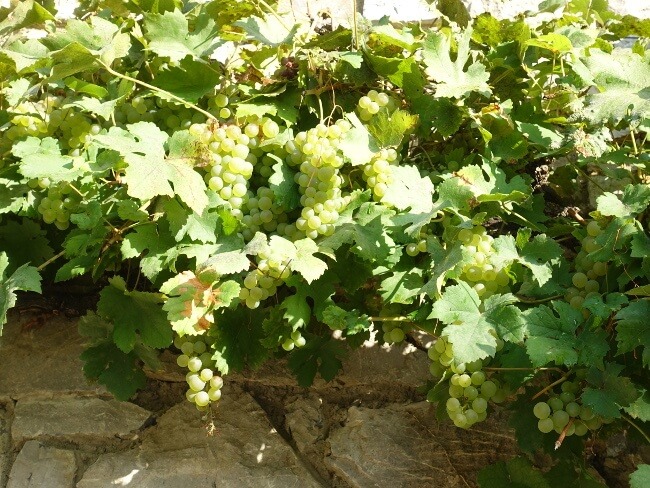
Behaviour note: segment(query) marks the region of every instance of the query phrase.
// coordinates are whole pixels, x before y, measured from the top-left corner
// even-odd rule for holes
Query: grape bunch
[[[533,408],[533,413],[538,420],[538,428],[541,433],[549,433],[553,430],[560,435],[563,431],[566,436],[584,436],[589,431],[596,431],[605,423],[609,423],[614,419],[604,418],[595,414],[589,406],[582,405],[576,395],[580,387],[576,382],[565,381],[561,386],[561,391],[558,395],[552,392],[548,401],[536,403]]]
[[[371,190],[375,201],[382,202],[389,185],[393,181],[392,174],[392,167],[398,164],[398,154],[392,147],[388,149],[383,149],[367,164],[363,165],[363,179]]]
[[[239,298],[245,303],[248,308],[253,309],[259,307],[261,302],[276,294],[278,286],[281,286],[291,275],[291,271],[289,267],[290,257],[284,254],[281,249],[274,248],[268,246],[256,255],[257,265],[256,269],[248,272],[243,281],[244,286],[241,288]]]
[[[256,195],[249,191],[242,209],[244,215],[241,220],[245,227],[242,233],[244,239],[248,241],[253,238],[256,232],[263,231],[269,234],[277,233],[278,235],[282,235],[288,232],[295,232],[295,226],[288,230],[288,216],[283,206],[279,205],[275,202],[275,196],[272,190],[266,186],[262,186],[257,189]]]
[[[36,182],[36,186],[41,186],[46,185],[48,194],[41,199],[37,208],[38,212],[42,215],[43,221],[47,224],[53,224],[60,230],[64,230],[68,228],[70,224],[70,216],[77,208],[80,202],[80,196],[74,193],[69,183],[64,182],[54,185],[44,181],[32,180]]]
[[[476,226],[471,229],[464,228],[459,231],[457,237],[462,244],[464,254],[468,254],[471,261],[465,265],[462,271],[461,279],[472,285],[474,289],[481,298],[486,298],[498,292],[502,293],[508,291],[507,286],[509,282],[508,274],[504,268],[499,268],[490,262],[491,255],[494,251],[492,244],[493,238],[487,234],[486,229],[481,226]]]
[[[321,235],[331,235],[334,230],[334,223],[339,217],[339,213],[349,204],[349,198],[342,195],[341,187],[343,180],[339,171],[345,162],[342,154],[338,148],[342,136],[351,129],[350,122],[340,118],[335,124],[328,126],[321,124],[305,132],[298,133],[293,140],[284,145],[288,154],[287,160],[290,165],[299,166],[299,170],[295,176],[295,181],[299,186],[301,197],[300,202],[302,206],[301,216],[296,220],[295,224],[298,231],[291,237],[295,239],[306,237],[314,239]]]
[[[485,420],[487,416],[488,402],[499,403],[503,402],[507,396],[507,392],[496,378],[488,378],[487,374],[483,371],[484,361],[480,360],[469,363],[456,364],[454,360],[453,345],[443,337],[439,337],[428,351],[428,355],[432,362],[430,368],[432,375],[436,377],[449,376],[449,397],[446,403],[446,410],[449,417],[456,426],[467,429],[476,423]]]
[[[286,339],[282,344],[282,348],[287,352],[292,350],[296,347],[301,348],[306,344],[306,339],[304,338],[299,330],[296,330],[291,333],[290,337]]]
[[[362,121],[370,121],[383,107],[390,111],[390,110],[394,109],[395,103],[393,99],[387,94],[383,92],[378,92],[374,90],[370,90],[367,94],[359,99],[357,106],[359,117]]]
[[[215,363],[209,350],[210,346],[209,338],[200,336],[195,338],[183,337],[176,337],[173,344],[183,352],[177,358],[177,363],[180,367],[188,369],[186,380],[189,388],[186,393],[187,400],[195,404],[200,411],[207,410],[210,403],[220,401],[222,394],[223,379],[214,372]]]
[[[583,309],[582,305],[585,299],[591,296],[598,295],[601,291],[601,284],[602,278],[608,273],[608,267],[606,262],[595,262],[589,256],[600,248],[594,239],[601,234],[603,229],[597,221],[593,220],[586,225],[587,236],[582,239],[581,248],[575,259],[575,272],[572,276],[572,287],[566,290],[565,298],[572,307],[583,311],[583,314],[588,315],[588,311]]]

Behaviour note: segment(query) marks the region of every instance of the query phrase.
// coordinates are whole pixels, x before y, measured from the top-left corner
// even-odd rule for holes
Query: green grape
[[[574,423],[575,435],[579,436],[583,436],[587,434],[588,430],[589,430],[587,426],[584,422],[577,420]]]
[[[220,400],[222,396],[222,392],[220,389],[210,388],[207,393],[208,395],[209,400],[215,402]]]
[[[486,376],[484,372],[482,371],[474,371],[471,376],[471,381],[473,385],[478,386],[482,385],[485,381],[486,380]]]
[[[553,412],[561,410],[564,408],[564,402],[558,397],[554,397],[549,399],[547,403],[552,408]]]
[[[569,415],[566,411],[562,410],[558,410],[553,413],[551,417],[553,421],[554,427],[557,429],[563,429],[568,423],[570,419]]]
[[[538,430],[543,433],[547,433],[551,432],[554,428],[554,423],[552,419],[550,418],[546,418],[544,419],[540,419],[538,422]]]
[[[189,358],[187,355],[183,354],[178,356],[176,361],[178,365],[179,366],[183,368],[187,367],[189,362]]]
[[[194,352],[198,354],[201,354],[205,352],[207,348],[206,343],[200,340],[196,341],[193,345]]]
[[[448,411],[453,411],[451,412],[459,411],[461,407],[460,401],[456,398],[449,398],[446,403],[446,407]]]
[[[602,230],[599,225],[598,222],[594,221],[590,221],[587,225],[586,229],[589,236],[595,237],[601,234]]]
[[[477,388],[472,386],[467,386],[469,387],[464,388],[463,395],[466,398],[471,401],[478,397],[479,393]]]
[[[565,407],[565,411],[572,417],[576,417],[580,415],[581,409],[580,405],[574,402],[569,402]]]
[[[290,351],[294,349],[295,345],[295,343],[290,339],[286,339],[282,344],[282,348],[286,351]]]
[[[223,385],[224,384],[223,379],[219,376],[213,376],[210,380],[209,384],[211,388],[219,390]]]
[[[194,354],[194,345],[192,342],[186,341],[188,342],[184,342],[181,346],[181,350],[185,355],[190,356]]]
[[[584,288],[588,281],[588,277],[583,273],[579,272],[573,275],[572,280],[573,285],[577,288],[580,289]]]
[[[478,414],[475,410],[471,409],[467,409],[464,413],[466,418],[467,424],[468,427],[472,425],[477,422],[479,418]]]
[[[466,388],[471,386],[472,382],[471,378],[468,374],[463,374],[459,377],[458,382],[459,386],[463,387],[461,388]]]
[[[545,402],[539,402],[534,406],[533,413],[539,420],[548,418],[551,413],[551,409],[547,403]]]
[[[475,412],[480,413],[485,412],[487,409],[488,404],[486,399],[482,397],[476,397],[472,402],[472,407]]]
[[[564,391],[566,392],[562,392],[559,396],[560,400],[565,404],[572,403],[575,399],[575,394],[569,391]]]
[[[200,375],[201,380],[208,382],[212,378],[214,373],[211,369],[206,368],[201,370]]]
[[[210,403],[210,398],[208,393],[204,391],[199,391],[194,398],[194,402],[195,402],[197,406],[206,406]]]
[[[202,390],[205,386],[205,382],[200,378],[198,374],[194,373],[189,376],[189,377],[187,382],[191,390],[198,392]]]
[[[482,397],[488,399],[492,398],[496,393],[498,389],[496,385],[493,381],[488,380],[483,383],[480,387]]]
[[[582,405],[584,406],[581,407],[580,413],[579,415],[582,420],[586,421],[590,420],[594,418],[594,413],[591,407]]]
[[[192,372],[198,372],[202,367],[202,361],[197,357],[193,357],[189,359],[187,367]]]
[[[464,388],[461,387],[456,385],[451,385],[449,388],[449,393],[450,397],[455,398],[459,398],[463,397],[464,392]]]

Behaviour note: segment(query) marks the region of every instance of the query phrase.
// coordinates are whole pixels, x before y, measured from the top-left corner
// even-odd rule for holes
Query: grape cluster
[[[581,404],[576,397],[579,387],[577,383],[566,381],[561,386],[561,393],[557,394],[552,393],[548,401],[536,403],[533,409],[533,413],[538,420],[538,429],[543,433],[554,431],[559,434],[564,431],[566,436],[584,436],[590,430],[597,430],[605,423],[610,423],[613,419],[604,418],[594,414],[593,410],[589,407]]]
[[[226,93],[222,92],[209,99],[208,105],[213,112],[217,113],[219,118],[223,120],[227,120],[231,118],[232,112],[229,106],[231,103],[231,97]]]
[[[181,350],[182,354],[177,357],[177,364],[181,367],[189,370],[185,377],[189,388],[186,393],[187,400],[196,405],[197,409],[202,411],[207,409],[210,403],[220,401],[222,394],[223,379],[214,372],[215,363],[209,350],[210,346],[209,338],[199,337],[194,338],[184,337],[177,337],[174,341],[175,346]]]
[[[48,224],[53,224],[60,230],[64,230],[68,228],[70,224],[70,214],[74,212],[80,203],[80,199],[78,195],[74,193],[70,185],[64,182],[56,185],[51,185],[48,180],[34,180],[30,186],[36,186],[47,187],[47,195],[41,199],[37,208],[38,212],[42,215],[43,221]]]
[[[571,306],[582,311],[587,316],[589,312],[582,307],[584,301],[588,296],[598,295],[601,290],[601,285],[600,280],[608,273],[608,267],[606,262],[595,262],[590,258],[590,254],[598,250],[600,247],[595,241],[596,237],[602,233],[602,229],[600,225],[597,221],[593,220],[586,225],[587,235],[582,241],[581,248],[575,259],[576,271],[572,276],[572,282],[573,286],[568,289],[565,295],[565,299],[569,302]]]
[[[507,292],[507,286],[509,283],[509,278],[505,269],[499,268],[489,261],[494,250],[492,244],[493,238],[487,234],[486,229],[481,226],[476,226],[471,229],[464,228],[459,231],[457,237],[462,244],[463,254],[468,256],[471,261],[463,267],[461,278],[472,285],[474,289],[481,298],[486,298],[498,292]]]
[[[383,108],[390,110],[394,108],[395,103],[388,94],[382,92],[378,92],[374,90],[370,90],[367,94],[359,99],[357,106],[359,117],[362,121],[369,121],[375,115]]]
[[[289,164],[300,166],[294,180],[299,186],[301,197],[300,202],[302,206],[301,216],[296,220],[295,224],[298,231],[291,238],[298,239],[305,236],[314,239],[321,235],[331,235],[334,230],[334,223],[339,217],[339,213],[349,204],[349,197],[342,196],[341,187],[343,180],[339,170],[344,164],[344,157],[338,149],[341,137],[352,128],[348,121],[341,119],[329,127],[321,124],[305,132],[298,133],[293,140],[288,142],[285,147]]]
[[[428,356],[432,360],[430,371],[434,377],[449,376],[449,398],[446,402],[446,410],[449,417],[458,428],[470,428],[473,424],[485,420],[487,416],[488,402],[499,403],[505,400],[507,393],[496,378],[489,378],[483,370],[484,363],[481,359],[470,363],[456,364],[454,360],[453,345],[443,337],[439,337],[428,351]]]
[[[4,135],[9,141],[16,141],[29,136],[41,136],[48,133],[50,130],[46,121],[46,109],[48,100],[52,106],[61,102],[57,97],[52,97],[43,101],[32,103],[22,102],[10,110],[15,114],[11,117],[10,124]]]
[[[295,347],[302,348],[306,343],[306,339],[304,338],[299,330],[296,330],[291,333],[290,337],[285,340],[282,344],[282,348],[286,351],[292,351]]]
[[[395,149],[390,148],[388,149],[383,149],[368,163],[363,166],[363,178],[367,185],[372,191],[374,201],[382,202],[389,185],[393,181],[392,174],[392,167],[398,164],[398,155]]]
[[[242,232],[244,239],[248,241],[253,238],[256,232],[263,231],[269,234],[276,233],[282,236],[288,229],[288,216],[283,206],[279,205],[275,202],[275,196],[273,192],[270,188],[262,186],[257,189],[256,196],[252,192],[248,192],[246,200],[242,210],[244,214],[241,220],[246,227]],[[295,232],[295,226],[293,226],[293,232]]]
[[[257,256],[257,268],[248,272],[243,281],[244,285],[240,292],[239,298],[245,303],[248,308],[253,309],[259,307],[261,302],[276,294],[278,286],[282,285],[291,275],[291,271],[289,268],[290,257],[284,255],[280,249],[274,249],[267,245],[267,248],[259,252]]]

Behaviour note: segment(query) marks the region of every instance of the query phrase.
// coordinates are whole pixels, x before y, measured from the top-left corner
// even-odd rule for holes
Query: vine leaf
[[[96,140],[105,147],[117,150],[124,158],[127,165],[124,178],[129,196],[145,201],[161,195],[172,197],[176,195],[189,207],[200,216],[209,203],[206,191],[206,185],[200,174],[194,170],[193,164],[201,155],[193,150],[192,142],[188,139],[186,131],[177,131],[169,141],[170,152],[168,158],[165,153],[164,144],[169,137],[154,124],[149,122],[139,122],[127,126],[128,131],[114,127],[109,130],[108,134],[96,136]]]
[[[125,353],[130,353],[139,341],[150,347],[161,349],[169,346],[173,340],[172,330],[162,307],[163,298],[161,294],[127,290],[125,281],[120,277],[109,278],[110,285],[105,287],[100,293],[100,299],[97,306],[97,311],[99,315],[112,322],[114,326],[112,338],[119,349]]]
[[[630,406],[640,395],[629,378],[618,376],[623,369],[622,365],[611,363],[607,363],[604,370],[592,367],[588,371],[586,379],[591,386],[585,388],[581,397],[583,404],[591,407],[595,413],[607,418],[620,418],[621,414],[619,409]]]
[[[17,296],[14,292],[20,290],[41,293],[41,277],[38,271],[35,267],[24,264],[15,270],[10,276],[6,276],[6,271],[9,266],[9,260],[6,253],[0,251],[0,335],[2,335],[2,329],[7,320],[7,311],[15,305]]]
[[[218,36],[219,30],[213,19],[206,15],[198,15],[193,31],[190,32],[187,18],[178,10],[164,12],[164,14],[146,14],[144,24],[147,38],[149,42],[148,48],[160,56],[167,57],[173,62],[179,62],[188,55],[197,59],[211,54],[222,42]]]
[[[650,485],[650,465],[646,464],[640,464],[633,473],[630,474],[630,488],[644,488]]]
[[[79,160],[67,155],[62,155],[58,141],[50,137],[41,139],[29,136],[23,141],[18,142],[13,147],[12,152],[16,157],[20,158],[20,171],[26,178],[48,178],[54,182],[67,181],[73,181],[83,175],[85,171]]]
[[[326,381],[330,381],[335,377],[342,365],[340,358],[344,356],[346,350],[345,345],[327,336],[310,338],[304,347],[294,350],[290,356],[288,362],[289,368],[293,371],[297,378],[299,386],[307,387],[312,384],[317,373],[319,373]]]
[[[494,295],[486,300],[481,311],[481,301],[475,290],[463,281],[447,288],[440,299],[435,302],[429,318],[436,318],[447,324],[442,333],[453,343],[455,361],[459,363],[470,362],[492,356],[496,353],[496,344],[495,332],[502,335],[504,340],[519,342],[524,338],[524,324],[519,310],[511,304],[517,300],[513,295]]]
[[[642,359],[645,367],[650,368],[650,322],[647,317],[650,317],[650,302],[647,300],[639,300],[631,303],[616,314],[615,318],[617,319],[616,338],[618,345],[618,354],[622,354],[633,350],[637,347],[643,347]]]
[[[522,457],[516,457],[506,462],[502,461],[488,466],[482,469],[478,474],[477,480],[479,484],[480,488],[500,488],[504,486],[534,488],[550,488],[551,486],[547,480],[545,480],[542,472],[534,468],[528,460]]]
[[[427,67],[426,74],[437,82],[436,89],[436,96],[447,98],[461,98],[474,91],[486,96],[492,92],[487,82],[490,76],[484,65],[476,60],[465,69],[470,59],[470,40],[473,32],[472,28],[466,28],[462,35],[457,36],[458,50],[456,60],[452,61],[450,57],[450,46],[451,42],[448,36],[439,32],[431,32],[425,40],[423,48],[423,61]]]

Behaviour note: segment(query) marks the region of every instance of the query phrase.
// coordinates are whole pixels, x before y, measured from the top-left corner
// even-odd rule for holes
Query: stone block
[[[72,451],[45,446],[37,441],[29,441],[24,444],[13,465],[10,473],[7,488],[73,488],[77,467],[75,455]]]

